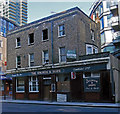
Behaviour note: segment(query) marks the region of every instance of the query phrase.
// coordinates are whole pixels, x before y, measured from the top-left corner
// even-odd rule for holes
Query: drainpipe
[[[113,69],[111,67],[110,72],[111,76],[111,80],[112,86],[111,84],[112,88],[112,95],[115,96],[115,89],[114,80],[113,73]]]
[[[51,43],[52,55],[52,67],[53,65],[53,21],[51,21]]]

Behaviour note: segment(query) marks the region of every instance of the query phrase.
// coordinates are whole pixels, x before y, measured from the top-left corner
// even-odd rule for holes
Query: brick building
[[[12,77],[13,81],[13,99],[47,100],[50,101],[99,101],[104,100],[104,96],[107,100],[111,100],[112,97],[111,88],[107,91],[107,96],[103,95],[103,91],[100,87],[100,80],[107,74],[106,78],[109,85],[110,83],[110,77],[108,69],[109,59],[109,54],[107,54],[107,58],[104,58],[104,55],[99,57],[99,54],[94,56],[94,53],[100,52],[99,24],[97,24],[93,21],[83,12],[77,7],[70,9],[50,16],[31,23],[18,28],[8,34],[8,40],[7,44],[9,47],[7,50],[7,76]],[[86,82],[84,80],[88,76],[91,80],[93,75],[95,78],[96,87],[92,88],[87,88],[85,91],[85,86],[84,86]],[[93,54],[91,58],[84,59],[89,56],[84,57],[83,55],[87,55]],[[102,88],[105,88],[105,84],[102,84]],[[87,89],[91,89],[90,91]]]

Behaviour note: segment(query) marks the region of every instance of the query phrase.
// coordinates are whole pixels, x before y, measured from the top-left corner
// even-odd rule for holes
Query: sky
[[[85,0],[85,2],[82,1],[78,2],[63,2],[65,1],[61,2],[61,1],[54,2],[54,0],[51,2],[46,1],[48,0],[44,0],[44,2],[41,2],[41,0],[36,1],[38,0],[34,1],[33,3],[33,1],[29,1],[28,4],[28,23],[29,23],[36,20],[40,19],[44,17],[46,17],[53,14],[58,13],[65,10],[72,8],[77,6],[78,7],[88,15],[89,15],[89,10],[93,2],[94,1],[87,2],[89,1]]]

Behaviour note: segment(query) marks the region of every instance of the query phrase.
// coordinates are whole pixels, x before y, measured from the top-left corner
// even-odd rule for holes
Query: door
[[[50,101],[50,96],[51,84],[51,79],[46,79],[42,82],[44,82],[43,90],[44,88],[43,92],[44,90],[43,94],[44,92],[43,98],[44,96],[44,101]]]
[[[46,86],[44,86],[44,101],[49,101],[50,99],[50,86],[48,85]]]

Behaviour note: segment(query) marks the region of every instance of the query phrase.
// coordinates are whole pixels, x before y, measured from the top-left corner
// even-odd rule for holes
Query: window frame
[[[45,64],[49,64],[49,51],[48,50],[44,50],[43,52],[42,50],[42,63]],[[45,52],[48,52],[48,62],[45,62]]]
[[[0,61],[4,60],[3,59],[3,55],[4,54],[0,53]]]
[[[21,68],[21,56],[18,55],[16,58],[16,68]],[[18,57],[20,57],[20,67],[18,67]]]
[[[66,53],[66,49],[65,50],[65,54],[61,55],[60,51],[61,52],[60,48],[61,50],[61,48],[65,48],[65,47],[59,47],[59,59],[59,63],[66,63],[67,61]],[[65,56],[65,61],[61,61],[61,56]]]
[[[20,45],[18,45],[18,41],[17,40],[19,38],[20,40],[20,37],[18,37],[17,39],[16,37],[16,48],[21,47],[21,43],[20,41],[19,43]]]
[[[93,29],[91,29],[91,37],[92,41],[95,41],[95,33]]]
[[[86,44],[86,55],[93,54],[93,45]],[[91,47],[92,51],[91,49],[91,53],[88,53],[88,47]]]
[[[34,45],[35,40],[34,39],[34,33],[30,33],[28,36],[28,45]],[[34,42],[30,43],[30,38],[31,40],[30,35],[33,34],[33,41]]]
[[[58,27],[58,37],[62,37],[65,36],[65,30],[65,24],[60,24]],[[60,30],[60,26],[63,26],[63,30]],[[60,35],[60,32],[63,32],[64,34],[62,35]]]
[[[3,42],[4,41],[0,40],[0,48],[4,47],[3,46]]]
[[[39,92],[39,84],[38,77],[36,76],[30,76],[29,79],[29,92]],[[35,85],[36,87],[36,91],[33,91],[33,86],[34,86],[33,82],[37,83]],[[33,77],[36,77],[36,80],[33,80]]]
[[[35,65],[31,66],[31,62],[34,63],[34,61],[35,60],[31,61],[31,56],[32,54],[34,59],[34,57],[34,53],[29,53],[28,57],[30,58],[28,58],[29,62],[29,67],[33,67]]]
[[[42,30],[42,41],[46,41],[49,40],[49,30],[50,29],[46,28]],[[43,40],[44,36],[43,31],[46,30],[47,30],[47,39],[44,40],[44,38]]]
[[[17,82],[18,78],[22,78],[20,77],[17,77],[16,80],[16,92],[19,93],[24,93],[25,91],[25,81],[23,77],[22,80],[23,78],[24,84],[23,84],[19,85],[21,84],[17,85],[18,84],[18,80]],[[24,87],[24,91],[18,91],[18,86],[23,86]]]
[[[98,53],[98,47],[95,46],[91,44],[86,44],[86,55]],[[91,49],[92,53],[88,53],[88,47],[91,47],[92,51]],[[95,53],[94,51],[95,49]]]

